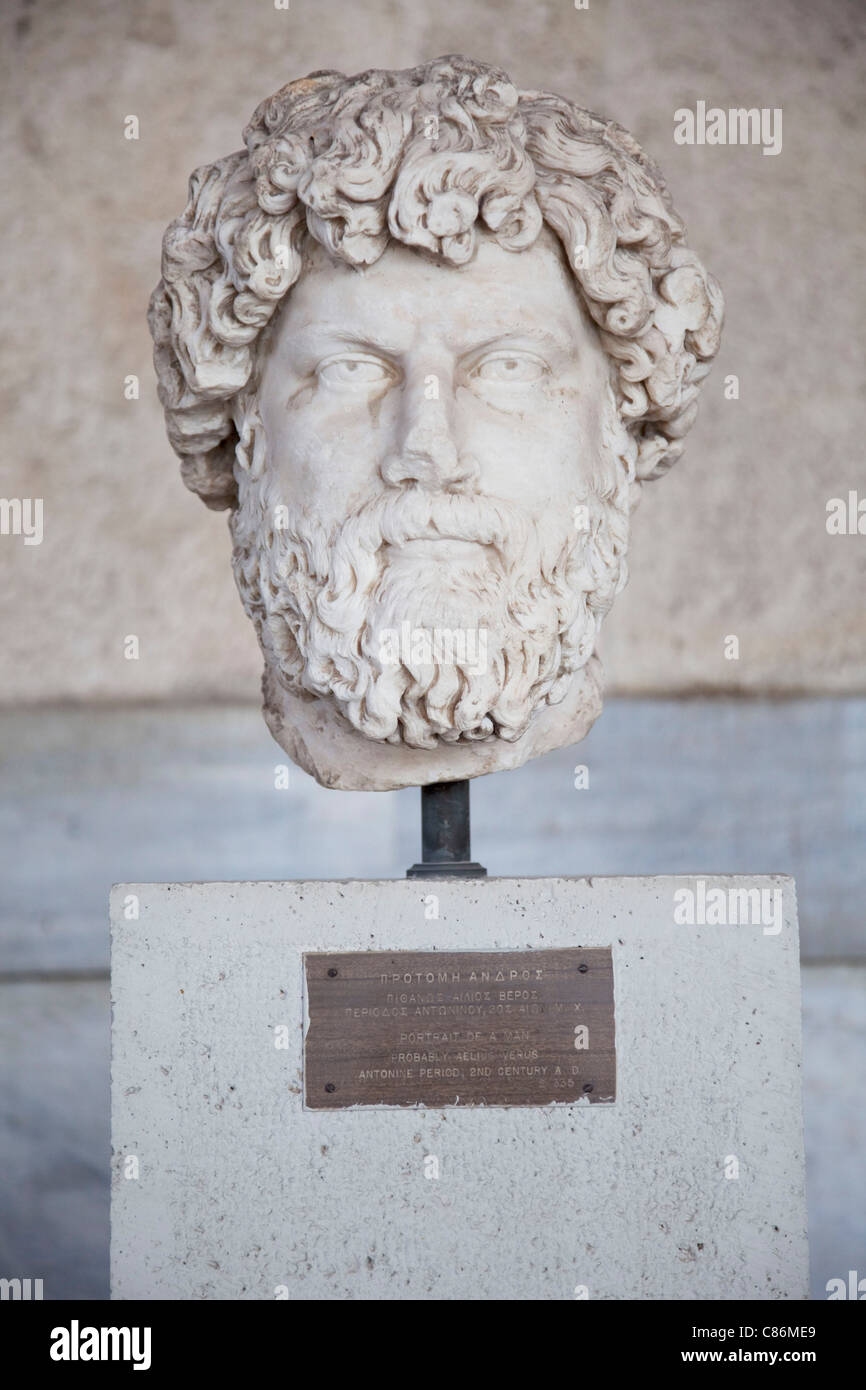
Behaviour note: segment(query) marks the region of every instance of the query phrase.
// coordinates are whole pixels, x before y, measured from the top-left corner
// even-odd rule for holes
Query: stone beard
[[[293,81],[260,104],[244,131],[244,147],[194,171],[186,209],[164,233],[162,275],[148,310],[159,393],[184,481],[213,509],[229,509],[236,581],[264,654],[264,716],[280,747],[325,787],[382,790],[468,778],[513,767],[584,738],[601,710],[601,665],[594,651],[601,623],[626,580],[629,519],[644,484],[662,476],[680,456],[720,339],[724,305],[720,288],[691,249],[660,170],[624,128],[551,92],[520,90],[496,67],[453,53],[411,69],[316,73]]]
[[[414,487],[374,497],[330,531],[281,493],[274,481],[254,404],[238,429],[244,455],[238,508],[232,518],[234,572],[245,610],[255,622],[266,661],[283,689],[293,695],[325,698],[364,738],[426,750],[445,742],[521,739],[538,707],[560,703],[576,673],[591,660],[601,619],[626,578],[629,495],[625,457],[635,451],[619,421],[611,394],[607,420],[609,448],[607,496],[591,489],[572,515],[546,519],[543,527],[510,501],[467,492],[432,492]],[[448,564],[437,563],[436,548],[449,542]]]

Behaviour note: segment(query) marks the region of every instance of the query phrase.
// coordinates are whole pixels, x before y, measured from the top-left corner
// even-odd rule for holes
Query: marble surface
[[[139,1299],[290,1299],[574,1301],[579,1286],[593,1299],[804,1299],[809,1286],[801,1087],[800,973],[794,883],[783,876],[715,877],[707,888],[725,902],[751,889],[776,910],[721,925],[679,918],[676,908],[692,877],[622,877],[119,885],[112,891],[112,1296]],[[613,1103],[591,1104],[580,1083],[598,1079],[591,1053],[562,1050],[512,1068],[559,1077],[561,1104],[399,1107],[387,1082],[374,1086],[384,1103],[331,1110],[304,1103],[305,952],[372,952],[377,972],[395,970],[393,951],[429,951],[425,969],[435,982],[437,953],[513,953],[529,982],[544,974],[547,948],[609,948],[613,967],[616,1079]],[[492,1034],[519,1042],[536,990],[529,984],[471,985],[472,971],[460,968],[459,987],[385,984],[364,1002],[406,1015],[381,1026],[468,1079],[461,1037],[483,1051]],[[564,1021],[552,1010],[544,1033],[563,1039],[575,1021],[597,1016],[568,1009]],[[426,1179],[424,1155],[437,1157],[437,1180]],[[416,1094],[424,1096],[425,1065],[414,1066]],[[376,1065],[360,1045],[355,1067]],[[436,896],[436,920],[427,917],[428,894]],[[273,1046],[281,1024],[286,1047]],[[131,894],[139,916],[126,916]]]
[[[626,582],[630,516],[642,489],[681,458],[720,339],[725,306],[720,286],[691,245],[661,171],[620,124],[581,107],[567,94],[525,89],[480,55],[451,52],[414,67],[294,75],[259,103],[243,130],[244,147],[193,170],[186,205],[165,229],[159,279],[147,311],[167,432],[185,484],[213,510],[229,509],[234,577],[263,652],[265,716],[275,740],[322,785],[369,792],[468,778],[503,770],[583,738],[600,708],[599,679],[591,669],[600,626]],[[192,622],[211,599],[191,595]]]

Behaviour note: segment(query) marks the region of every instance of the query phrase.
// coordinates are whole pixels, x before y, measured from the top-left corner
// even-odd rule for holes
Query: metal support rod
[[[422,860],[407,870],[407,878],[460,876],[465,877],[486,876],[486,869],[471,859],[470,820],[470,791],[468,779],[445,783],[434,783],[421,787],[422,835]]]

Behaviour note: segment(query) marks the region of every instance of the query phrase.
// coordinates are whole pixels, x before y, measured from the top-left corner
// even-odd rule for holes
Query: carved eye
[[[363,389],[380,384],[392,377],[393,373],[388,364],[381,359],[369,356],[353,355],[329,359],[318,365],[317,372],[319,381],[328,387],[345,390]]]
[[[495,384],[529,385],[539,381],[547,372],[546,364],[539,358],[530,353],[506,350],[485,357],[473,368],[472,376],[483,382]]]

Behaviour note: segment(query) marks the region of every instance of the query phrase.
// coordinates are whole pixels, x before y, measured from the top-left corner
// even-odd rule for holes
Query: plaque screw
[[[334,978],[338,976],[338,970],[333,967],[328,969],[327,974],[328,978]]]
[[[327,1093],[334,1093],[336,1089],[335,1083],[327,1083],[324,1088]]]
[[[578,967],[579,973],[587,973],[589,967],[586,963],[581,963]]]
[[[584,1093],[588,1093],[592,1092],[594,1088],[592,1083],[585,1083],[582,1088]]]

